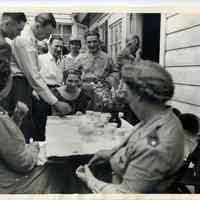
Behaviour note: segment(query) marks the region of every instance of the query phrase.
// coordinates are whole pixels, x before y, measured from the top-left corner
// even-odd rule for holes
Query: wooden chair
[[[187,159],[183,165],[176,174],[175,176],[176,176],[175,182],[173,183],[169,190],[170,193],[192,193],[191,190],[189,190],[188,186],[194,186],[194,193],[200,193],[200,143],[199,141],[195,149],[189,155]],[[190,163],[193,163],[193,168],[191,168],[189,167]]]

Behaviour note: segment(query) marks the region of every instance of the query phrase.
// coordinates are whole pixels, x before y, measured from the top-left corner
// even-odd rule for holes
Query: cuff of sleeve
[[[52,98],[49,102],[49,103],[51,106],[55,105],[58,100],[55,96],[52,96]]]

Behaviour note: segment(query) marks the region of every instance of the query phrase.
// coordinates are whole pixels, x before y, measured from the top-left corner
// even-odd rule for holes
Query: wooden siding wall
[[[179,109],[183,112],[188,112],[196,114],[200,117],[200,15],[178,14],[169,14],[167,15],[162,15],[165,19],[161,21],[161,25],[165,32],[161,31],[161,34],[166,34],[161,36],[162,39],[163,37],[165,41],[161,43],[162,52],[163,55],[159,55],[163,57],[162,63],[171,74],[175,83],[175,94],[173,99],[170,103]]]

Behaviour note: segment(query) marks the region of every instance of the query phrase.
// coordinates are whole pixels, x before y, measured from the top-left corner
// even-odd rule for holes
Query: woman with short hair
[[[60,101],[67,102],[71,108],[71,112],[67,113],[70,114],[74,114],[78,111],[83,113],[92,106],[92,100],[85,92],[80,86],[81,84],[81,73],[79,70],[70,68],[64,72],[64,85],[54,89],[52,91],[54,94]]]
[[[140,122],[122,144],[111,150],[105,150],[97,152],[87,165],[79,167],[76,172],[77,176],[84,182],[93,193],[157,193],[166,192],[167,190],[173,182],[177,171],[182,165],[184,161],[184,138],[183,129],[179,120],[173,112],[172,109],[165,105],[166,101],[170,100],[174,93],[174,85],[170,74],[162,67],[158,64],[150,61],[142,61],[132,64],[125,64],[122,68],[122,77],[126,86],[126,99],[130,106],[130,107],[136,114],[140,120]],[[103,161],[109,163],[111,166],[113,173],[118,180],[118,184],[105,182],[98,179],[92,173],[91,168],[101,162]]]

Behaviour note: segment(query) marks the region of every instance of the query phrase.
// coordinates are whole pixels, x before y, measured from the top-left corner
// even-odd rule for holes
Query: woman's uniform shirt
[[[155,118],[146,124],[140,123],[135,131],[129,138],[124,145],[117,149],[111,158],[110,161],[113,171],[122,178],[121,188],[119,186],[119,192],[132,193],[157,193],[165,191],[170,186],[174,179],[174,175],[178,169],[182,166],[184,158],[184,135],[182,126],[180,122],[173,113],[170,108],[165,114],[156,116]]]

